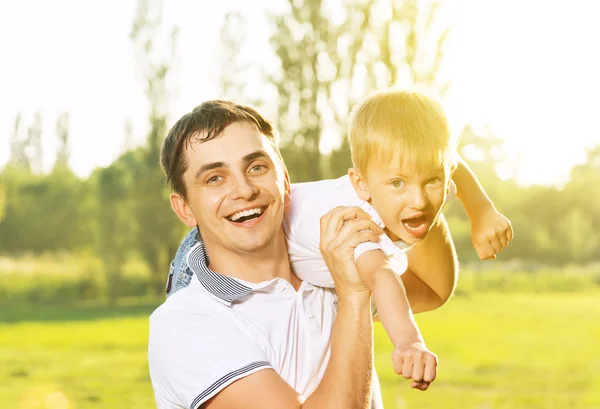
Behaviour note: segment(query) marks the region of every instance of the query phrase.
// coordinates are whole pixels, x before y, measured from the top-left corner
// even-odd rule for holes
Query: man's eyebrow
[[[214,163],[209,163],[201,166],[196,173],[195,178],[198,179],[205,172],[214,169],[219,168],[226,167],[225,163],[223,162],[212,162]]]
[[[202,165],[196,173],[195,178],[199,179],[204,172],[214,169],[228,167],[224,162],[220,161],[218,162],[214,162]],[[244,163],[249,163],[257,159],[264,158],[268,159],[269,157],[268,153],[263,150],[259,150],[246,155],[242,159]]]
[[[249,163],[257,159],[269,159],[270,157],[267,152],[263,150],[259,150],[254,152],[253,152],[244,156],[242,160],[246,163]]]

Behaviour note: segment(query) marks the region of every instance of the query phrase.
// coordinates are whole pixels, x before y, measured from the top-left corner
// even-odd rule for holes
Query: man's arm
[[[429,311],[440,307],[448,300],[453,293],[458,279],[458,262],[454,246],[444,217],[442,213],[424,240],[414,246],[407,252],[408,260],[408,269],[401,277],[404,284],[409,302],[414,313]]]
[[[238,380],[227,387],[206,404],[207,409],[355,409],[369,409],[371,401],[371,380],[373,365],[373,349],[371,307],[370,302],[371,294],[361,281],[354,260],[354,249],[360,242],[377,241],[382,229],[373,222],[368,214],[357,208],[337,208],[321,218],[321,252],[334,280],[338,299],[338,313],[332,332],[330,359],[322,380],[312,394],[305,399],[292,389],[281,377],[271,370],[260,371]]]
[[[205,409],[336,409],[340,408],[357,409],[365,409],[370,407],[370,388],[372,369],[372,328],[370,312],[370,296],[347,297],[339,300],[338,313],[332,334],[331,356],[326,371],[319,385],[308,398],[301,396],[273,370],[263,370],[245,377],[231,384],[206,403]]]

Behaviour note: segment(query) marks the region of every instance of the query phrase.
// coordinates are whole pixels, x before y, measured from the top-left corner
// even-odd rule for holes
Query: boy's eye
[[[391,183],[391,185],[395,188],[399,188],[404,186],[404,182],[401,180],[393,180]]]
[[[442,179],[438,177],[436,177],[429,180],[430,185],[431,184],[436,184],[443,183]]]

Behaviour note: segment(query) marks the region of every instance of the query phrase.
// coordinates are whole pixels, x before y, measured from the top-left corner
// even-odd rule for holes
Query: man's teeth
[[[259,215],[262,214],[262,210],[259,208],[254,208],[256,209],[251,209],[235,213],[234,215],[230,216],[230,221],[235,221],[243,217],[246,217],[257,214]]]

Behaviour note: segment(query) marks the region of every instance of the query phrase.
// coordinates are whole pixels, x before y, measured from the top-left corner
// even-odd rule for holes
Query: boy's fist
[[[513,238],[513,230],[510,221],[502,214],[492,207],[483,210],[471,220],[472,234],[472,242],[475,250],[480,260],[496,259],[496,254],[503,250]]]
[[[400,346],[393,351],[392,357],[394,369],[396,373],[403,376],[404,378],[413,380],[411,387],[424,391],[428,388],[431,382],[436,378],[438,362],[436,355],[427,349],[423,342],[417,342],[404,346]]]

